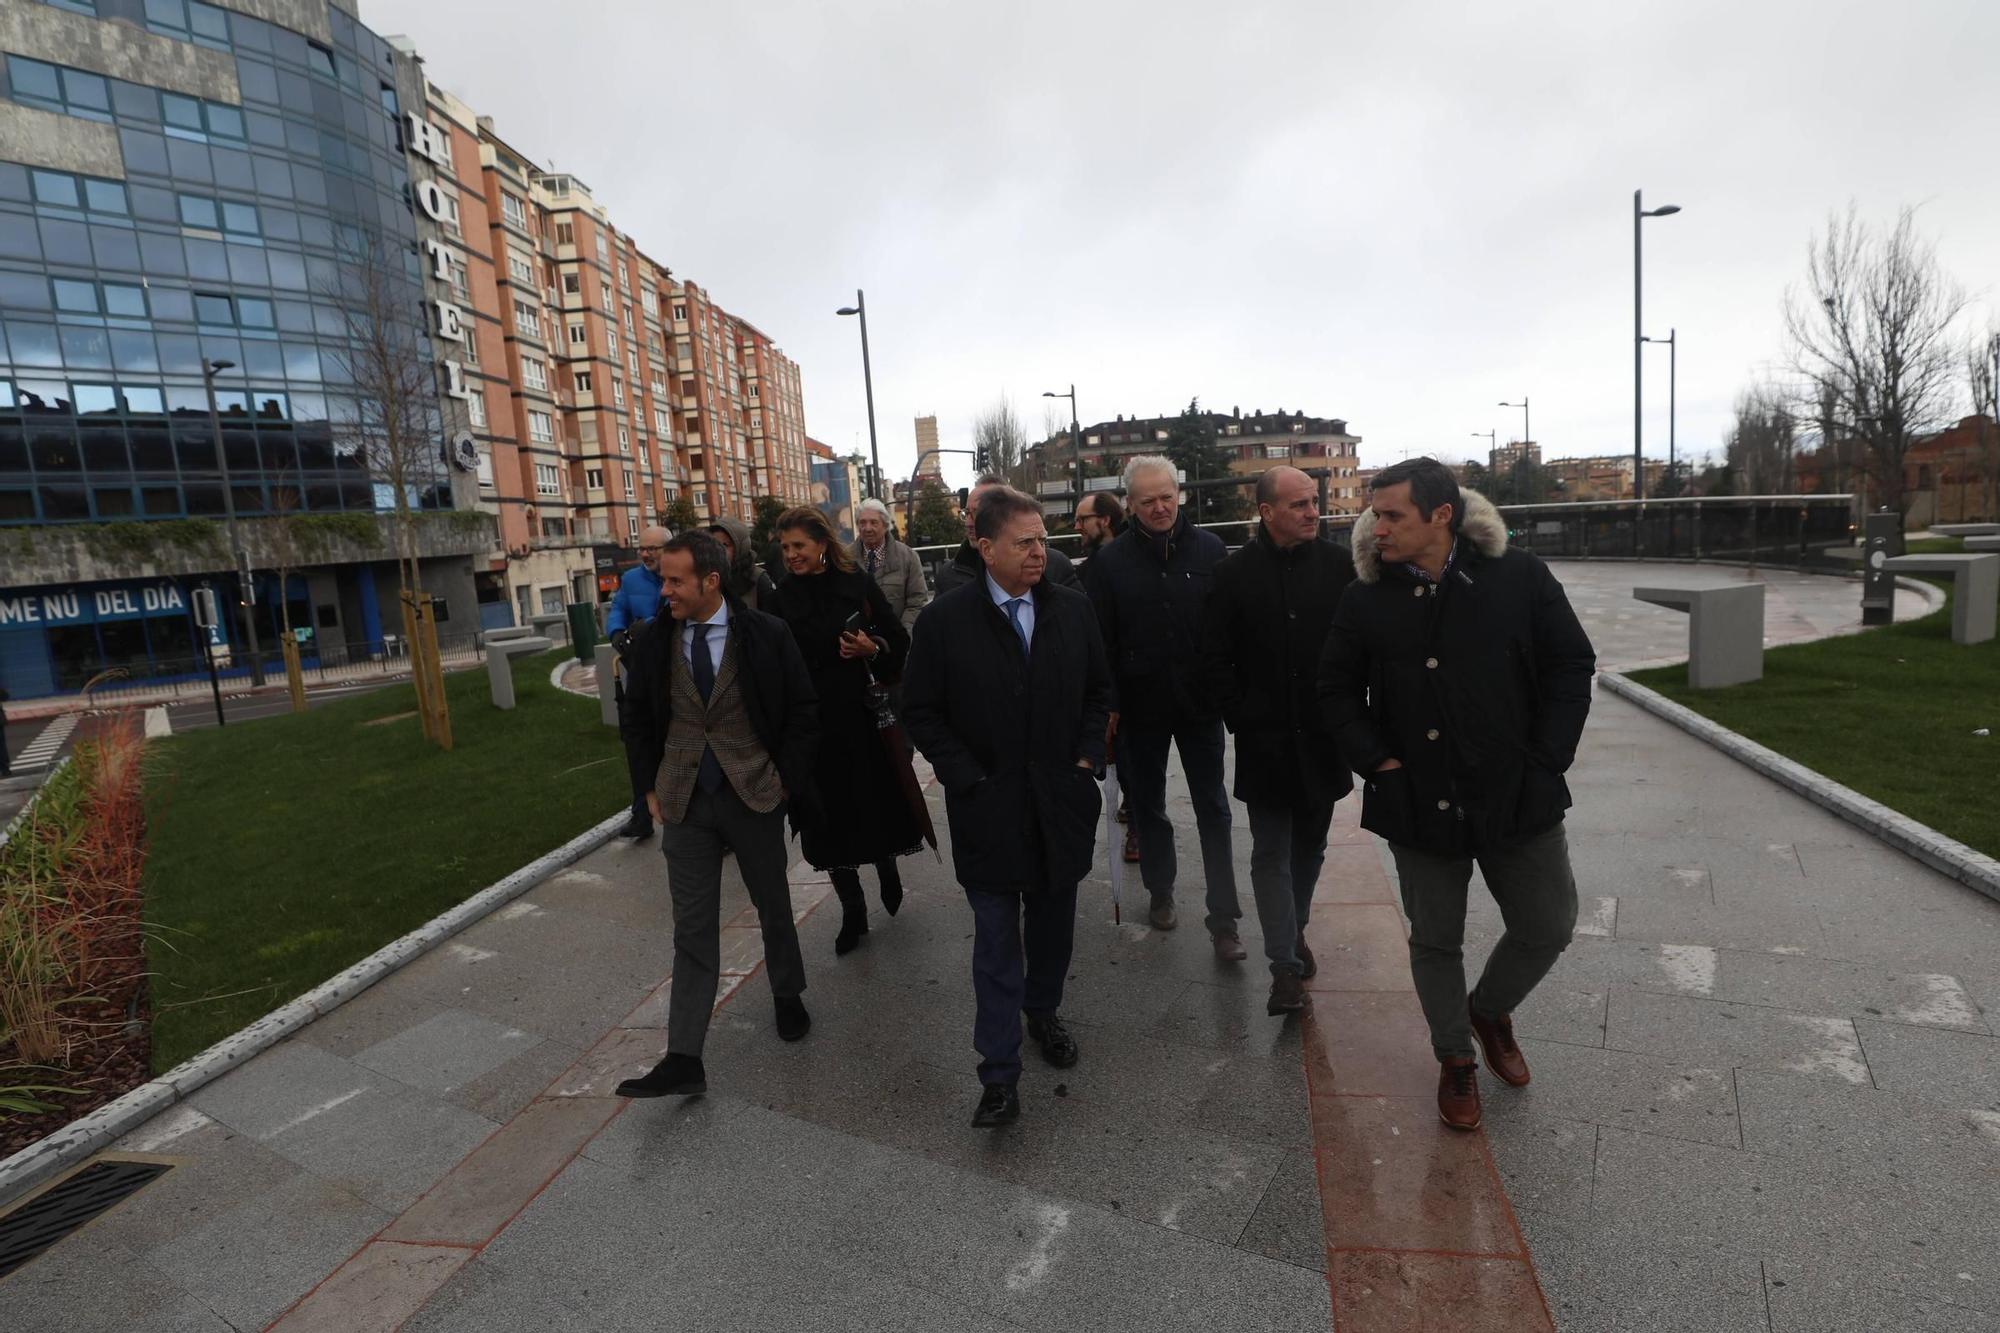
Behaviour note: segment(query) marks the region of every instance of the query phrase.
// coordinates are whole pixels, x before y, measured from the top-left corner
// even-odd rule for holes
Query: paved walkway
[[[803,1044],[778,1043],[740,887],[724,956],[732,973],[708,1046],[712,1094],[691,1103],[618,1103],[607,1092],[660,1049],[669,923],[657,846],[615,843],[147,1125],[119,1146],[176,1160],[178,1168],[0,1285],[0,1327],[23,1330],[771,1328],[912,1330],[1268,1328],[1834,1331],[2000,1330],[2000,949],[2000,911],[1623,702],[1600,693],[1579,763],[1570,831],[1585,903],[1580,937],[1518,1019],[1536,1081],[1517,1093],[1488,1078],[1485,1133],[1444,1132],[1384,861],[1345,803],[1312,927],[1323,968],[1308,1023],[1266,1018],[1262,965],[1217,965],[1197,927],[1166,935],[1111,923],[1105,882],[1086,883],[1068,1004],[1085,1056],[1073,1071],[1028,1068],[1022,1123],[1001,1135],[971,1132],[969,920],[943,865],[906,861],[909,901],[854,954],[835,962],[825,884],[795,876],[816,1026]],[[1677,616],[1631,652],[1669,657]],[[1498,928],[1483,902],[1470,929],[1481,950]],[[1562,569],[1601,638],[1587,580]],[[1183,801],[1183,870],[1199,861]],[[1247,833],[1235,858],[1247,901]]]

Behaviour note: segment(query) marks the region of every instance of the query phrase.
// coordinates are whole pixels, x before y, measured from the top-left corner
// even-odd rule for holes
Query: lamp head
[[[858,308],[852,306],[839,308],[836,313],[840,316],[853,316],[859,313]]]
[[[1682,208],[1678,205],[1669,204],[1646,211],[1646,216],[1655,217],[1663,217],[1678,213]]]
[[[211,375],[235,367],[235,362],[227,360],[214,360],[206,363],[207,367],[206,373]]]

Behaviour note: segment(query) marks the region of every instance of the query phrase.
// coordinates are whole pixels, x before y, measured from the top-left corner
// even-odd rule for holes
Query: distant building
[[[1358,446],[1362,438],[1349,433],[1345,420],[1278,411],[1270,415],[1258,410],[1247,416],[1238,408],[1229,413],[1205,413],[1219,444],[1230,456],[1230,471],[1248,478],[1282,465],[1327,470],[1327,513],[1358,513],[1367,499],[1359,483]],[[1082,427],[1082,457],[1087,472],[1097,475],[1116,474],[1133,455],[1162,453],[1179,414],[1148,418],[1119,418]],[[1035,482],[1068,480],[1075,456],[1067,430],[1028,448],[1028,474]]]
[[[936,415],[928,415],[915,418],[915,436],[918,460],[913,476],[919,480],[930,478],[942,481],[940,442]]]
[[[1488,467],[1490,472],[1497,474],[1510,471],[1524,460],[1538,466],[1542,461],[1539,444],[1532,441],[1514,441],[1506,445],[1495,448],[1489,452]]]

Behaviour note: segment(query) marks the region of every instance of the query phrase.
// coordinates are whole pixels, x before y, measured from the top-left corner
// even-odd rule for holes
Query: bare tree
[[[1903,208],[1893,228],[1883,233],[1862,223],[1851,205],[1845,216],[1831,216],[1826,233],[1809,240],[1805,291],[1788,291],[1784,309],[1793,367],[1815,401],[1828,396],[1863,449],[1862,465],[1871,484],[1871,501],[1906,513],[1905,460],[1914,441],[1946,425],[1957,402],[1958,348],[1952,332],[1966,304],[1963,290],[1939,267],[1933,245],[1916,233],[1914,210]]]
[[[1024,427],[1008,396],[1003,391],[991,406],[976,416],[974,426],[974,447],[986,449],[989,470],[1015,484],[1019,483],[1027,443]]]
[[[1986,418],[1980,426],[1980,466],[1983,484],[1983,514],[1988,521],[2000,516],[2000,326],[1971,338],[1965,349],[1963,365],[1974,413]]]
[[[1770,495],[1784,492],[1789,485],[1798,425],[1782,393],[1772,385],[1759,383],[1739,392],[1734,408],[1736,419],[1727,447],[1728,466],[1739,494]]]
[[[347,345],[330,355],[357,395],[358,410],[350,420],[334,420],[335,445],[358,453],[372,479],[392,491],[400,590],[406,595],[421,589],[416,537],[417,495],[442,481],[443,427],[438,375],[429,338],[424,294],[415,269],[415,252],[376,232],[360,232],[343,243],[337,276],[319,294],[339,307]]]

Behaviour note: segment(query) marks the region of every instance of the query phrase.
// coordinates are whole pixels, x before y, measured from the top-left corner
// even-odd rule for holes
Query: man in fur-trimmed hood
[[[1386,468],[1373,480],[1370,508],[1356,522],[1352,535],[1356,580],[1342,595],[1320,661],[1318,689],[1343,757],[1365,779],[1362,824],[1391,843],[1408,917],[1413,975],[1440,1065],[1439,1114],[1454,1128],[1472,1129],[1480,1122],[1474,1038],[1494,1073],[1515,1087],[1530,1076],[1512,1033],[1510,1015],[1548,971],[1571,939],[1578,903],[1561,820],[1571,798],[1563,776],[1573,760],[1589,707],[1594,651],[1553,573],[1531,553],[1508,549],[1505,522],[1485,497],[1461,489],[1449,468],[1427,457]],[[1468,999],[1462,953],[1467,887],[1475,861],[1500,907],[1507,928]]]

